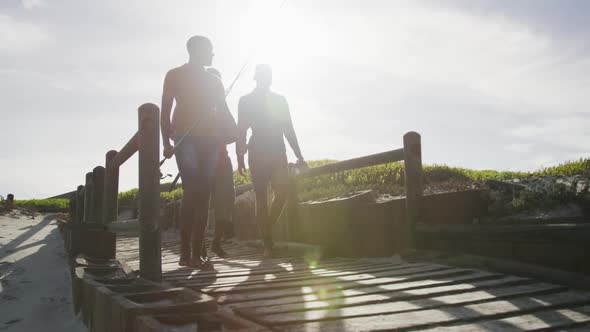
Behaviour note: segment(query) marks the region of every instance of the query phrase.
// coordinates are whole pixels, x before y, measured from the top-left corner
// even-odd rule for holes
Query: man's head
[[[261,88],[269,88],[272,84],[272,69],[270,65],[266,64],[260,64],[256,66],[255,71],[254,79],[257,83],[257,86]]]
[[[213,54],[211,41],[207,37],[197,35],[190,38],[187,42],[187,50],[190,57],[190,61],[200,65],[206,66],[210,66],[212,63]]]

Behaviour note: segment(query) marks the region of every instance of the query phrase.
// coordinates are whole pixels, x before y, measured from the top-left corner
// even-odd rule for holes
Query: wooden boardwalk
[[[164,280],[174,285],[189,287],[216,297],[221,310],[231,311],[244,318],[276,331],[361,331],[384,330],[473,331],[573,330],[578,331],[590,330],[590,293],[532,279],[482,271],[427,263],[406,263],[383,259],[379,260],[339,258],[325,259],[319,262],[301,257],[286,257],[263,260],[261,250],[236,244],[225,245],[231,258],[223,259],[212,257],[214,271],[199,271],[178,266],[178,243],[172,239],[163,240],[162,259]],[[117,256],[135,270],[139,268],[138,238],[122,237],[117,240]]]

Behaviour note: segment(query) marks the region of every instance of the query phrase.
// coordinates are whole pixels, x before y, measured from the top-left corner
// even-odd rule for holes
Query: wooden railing
[[[112,150],[106,153],[105,166],[96,166],[92,172],[87,173],[85,185],[78,186],[75,198],[71,202],[76,206],[72,218],[72,222],[84,224],[101,224],[105,226],[117,220],[118,206],[118,196],[119,168],[138,151],[139,187],[138,199],[139,203],[140,247],[140,275],[150,280],[159,281],[161,277],[161,256],[160,233],[158,226],[159,210],[160,205],[159,188],[160,175],[159,170],[159,110],[156,105],[148,103],[140,106],[138,110],[138,131],[123,147],[120,151]]]
[[[75,196],[70,203],[76,208],[72,209],[72,223],[107,226],[117,220],[118,210],[118,196],[119,168],[137,152],[139,157],[139,189],[138,198],[139,214],[138,221],[140,233],[139,247],[140,251],[140,276],[159,282],[161,278],[161,252],[160,233],[158,222],[160,213],[159,130],[159,110],[156,105],[147,103],[138,108],[138,131],[123,147],[120,151],[111,150],[106,153],[105,166],[98,166],[86,175],[85,185],[78,186]],[[421,200],[423,194],[422,181],[421,141],[419,133],[410,132],[403,136],[403,148],[361,157],[303,170],[295,176],[295,180],[303,178],[318,176],[399,161],[405,161],[406,217],[405,235],[408,246],[413,247],[414,226],[419,216]],[[297,196],[294,189],[287,202],[287,211],[296,210]],[[253,188],[251,183],[235,187],[238,195]]]

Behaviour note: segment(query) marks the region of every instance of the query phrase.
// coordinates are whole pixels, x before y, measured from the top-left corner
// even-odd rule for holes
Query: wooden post
[[[86,180],[84,188],[84,209],[82,222],[86,223],[87,222],[91,222],[92,216],[92,195],[94,191],[93,188],[93,174],[94,173],[90,172],[86,174]]]
[[[83,220],[84,212],[84,186],[80,184],[77,188],[76,197],[76,213],[75,222],[80,224]]]
[[[118,194],[119,172],[119,167],[112,163],[113,158],[117,155],[117,151],[111,150],[106,153],[104,186],[103,199],[102,223],[107,224],[117,220],[118,210]]]
[[[76,217],[76,204],[77,200],[76,197],[77,191],[74,195],[74,197],[69,199],[69,221],[72,223],[77,222],[75,221]]]
[[[93,179],[94,191],[92,197],[93,204],[92,215],[92,222],[99,223],[102,221],[103,199],[104,188],[105,168],[102,166],[98,166],[93,169]]]
[[[12,210],[14,206],[14,195],[12,194],[8,194],[6,200],[6,207],[8,210]]]
[[[296,241],[301,238],[299,238],[299,231],[298,212],[297,208],[298,206],[297,183],[295,177],[291,177],[288,191],[287,195],[286,210],[287,215],[286,236],[286,241]]]
[[[153,104],[148,103],[141,105],[138,111],[139,127],[139,207],[140,241],[139,245],[140,257],[140,276],[153,281],[161,281],[161,249],[160,234],[158,224],[160,203],[159,182],[159,110],[157,106]]]
[[[403,136],[404,147],[404,151],[406,202],[406,222],[405,233],[407,241],[406,248],[415,248],[414,237],[414,232],[415,224],[420,220],[421,210],[421,203],[423,194],[421,148],[421,138],[419,134],[415,132],[408,132]]]

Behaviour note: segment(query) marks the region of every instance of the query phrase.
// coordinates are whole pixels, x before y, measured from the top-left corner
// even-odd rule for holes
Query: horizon
[[[159,106],[165,72],[187,61],[185,46],[187,38],[199,33],[212,39],[215,55],[213,66],[221,71],[226,88],[247,58],[254,58],[227,99],[231,112],[237,117],[237,99],[253,89],[253,66],[257,63],[270,63],[274,71],[273,89],[287,98],[305,160],[333,159],[343,160],[402,147],[402,135],[410,130],[422,134],[423,162],[472,169],[531,171],[590,156],[590,103],[586,97],[590,83],[590,21],[590,2],[582,1],[418,1],[375,1],[369,6],[358,1],[322,2],[287,0],[281,9],[281,0],[206,3],[180,0],[175,6],[135,0],[121,4],[115,1],[85,2],[70,0],[10,0],[0,5],[0,95],[4,103],[0,128],[5,153],[0,156],[0,195],[11,193],[18,199],[50,197],[74,190],[94,166],[103,165],[106,151],[121,148],[137,130],[137,107],[148,101]],[[120,191],[137,188],[137,155],[121,168]],[[169,159],[161,173],[177,174],[175,162]],[[236,169],[233,143],[228,149]]]

